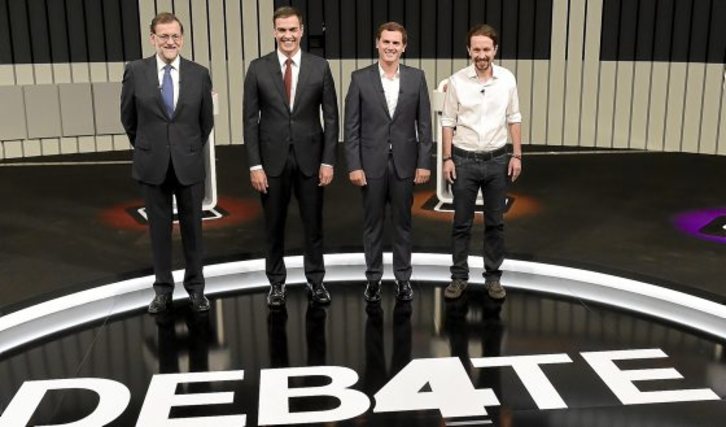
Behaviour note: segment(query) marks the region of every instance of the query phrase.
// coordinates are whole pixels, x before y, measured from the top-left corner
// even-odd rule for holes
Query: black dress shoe
[[[364,297],[367,302],[377,302],[381,300],[381,281],[368,281],[366,284],[366,288],[364,293]]]
[[[286,296],[285,284],[271,284],[270,289],[267,296],[267,303],[270,308],[285,306]]]
[[[208,299],[202,294],[190,294],[190,300],[193,312],[205,312],[210,310],[210,303]]]
[[[160,294],[156,295],[149,305],[148,308],[148,313],[153,314],[158,314],[166,311],[171,308],[172,302],[172,293],[167,293],[165,294]]]
[[[325,287],[323,283],[313,284],[308,283],[307,286],[310,299],[315,303],[324,305],[330,303],[331,299],[330,295],[328,291]]]
[[[410,281],[406,280],[404,281],[397,281],[396,284],[397,287],[396,298],[401,301],[411,301],[413,298],[413,291],[411,287]]]

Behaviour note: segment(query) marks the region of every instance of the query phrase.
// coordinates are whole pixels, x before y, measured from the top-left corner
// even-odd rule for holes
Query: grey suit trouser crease
[[[411,265],[411,208],[413,201],[413,177],[400,179],[396,172],[392,156],[389,155],[385,174],[379,178],[372,178],[366,177],[367,185],[362,188],[364,215],[364,226],[363,239],[366,263],[366,277],[368,281],[379,281],[383,274],[383,262],[382,258],[383,248],[384,226],[386,215],[386,205],[390,207],[391,220],[393,228],[392,243],[394,278],[399,281],[406,281],[410,280],[412,270]]]
[[[184,286],[189,294],[198,293],[203,293],[205,282],[203,274],[202,208],[202,203],[204,195],[204,181],[190,185],[183,185],[178,181],[173,165],[170,159],[165,179],[159,186],[140,182],[145,202],[152,248],[152,255],[155,277],[154,289],[157,295],[173,293],[174,281],[172,275],[172,245],[173,215],[172,196],[176,197],[178,214],[185,264]]]

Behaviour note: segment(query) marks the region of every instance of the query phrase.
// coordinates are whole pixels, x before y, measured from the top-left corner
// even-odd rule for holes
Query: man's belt
[[[506,145],[498,149],[491,151],[471,151],[462,149],[452,145],[452,153],[455,155],[460,157],[478,160],[489,160],[507,153],[507,147]]]

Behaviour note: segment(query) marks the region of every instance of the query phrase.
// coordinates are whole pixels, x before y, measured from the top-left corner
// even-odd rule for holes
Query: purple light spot
[[[700,239],[719,243],[726,244],[726,208],[717,208],[713,209],[705,209],[686,212],[679,214],[674,217],[673,222],[677,229],[692,236]],[[719,221],[723,221],[722,225]]]

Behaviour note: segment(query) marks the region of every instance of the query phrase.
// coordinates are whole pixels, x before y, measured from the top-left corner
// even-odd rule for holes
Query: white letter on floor
[[[333,366],[322,366],[318,367],[309,367],[270,369],[263,369],[260,374],[259,413],[259,425],[270,425],[329,422],[340,421],[355,417],[365,412],[369,408],[370,402],[368,398],[364,393],[349,388],[358,381],[358,374],[349,368]],[[290,413],[289,399],[297,397],[313,397],[315,396],[331,396],[340,400],[340,406],[330,410],[298,412]],[[331,382],[323,386],[288,388],[289,377],[322,376],[331,378]]]
[[[466,371],[458,358],[441,358],[417,359],[412,361],[384,386],[375,396],[376,404],[374,412],[392,412],[431,409],[438,409],[444,417],[481,416],[488,415],[484,406],[499,406],[499,401],[491,389],[478,390],[474,388]],[[428,384],[431,391],[420,391]]]
[[[234,415],[168,419],[172,407],[205,405],[230,404],[234,402],[234,392],[196,393],[176,394],[177,385],[183,383],[234,381],[241,381],[244,377],[244,370],[232,371],[201,372],[154,375],[149,386],[137,423],[137,427],[196,427],[200,425],[213,425],[217,427],[237,427],[246,425],[246,418],[244,414]]]
[[[75,378],[70,379],[27,381],[22,385],[0,419],[0,424],[4,427],[23,427],[27,425],[46,392],[51,390],[72,389],[82,389],[94,391],[99,397],[99,403],[93,412],[84,418],[71,423],[48,425],[39,427],[63,426],[70,427],[96,427],[109,424],[124,412],[130,400],[130,393],[127,387],[122,384],[112,380],[96,378]]]
[[[635,350],[592,352],[585,352],[581,353],[583,357],[624,405],[672,402],[719,400],[718,396],[710,389],[689,389],[641,392],[632,382],[639,381],[673,379],[683,379],[682,375],[672,368],[621,370],[612,362],[616,360],[624,360],[658,358],[664,358],[669,357],[660,349],[641,349]]]

